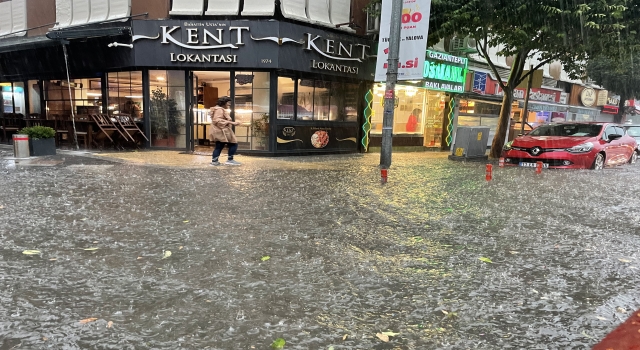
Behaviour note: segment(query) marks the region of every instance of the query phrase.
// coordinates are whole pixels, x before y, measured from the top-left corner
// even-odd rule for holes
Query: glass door
[[[193,71],[194,96],[193,105],[193,131],[194,149],[204,146],[213,146],[209,139],[211,132],[211,120],[209,114],[210,109],[215,107],[219,98],[225,96],[231,96],[231,86],[230,81],[231,75],[231,71]]]

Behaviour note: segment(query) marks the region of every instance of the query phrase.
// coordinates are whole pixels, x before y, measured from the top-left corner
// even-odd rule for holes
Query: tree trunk
[[[626,113],[626,103],[628,99],[628,98],[625,93],[620,95],[620,100],[618,108],[619,108],[618,112],[614,117],[614,123],[622,123],[624,117]]]
[[[513,100],[513,90],[514,90],[511,86],[507,86],[507,88],[502,92],[504,92],[501,110],[498,125],[498,127],[494,136],[490,153],[490,158],[499,158],[501,154],[505,141],[508,128],[509,128],[512,104]],[[522,121],[524,121],[524,114],[522,117]]]

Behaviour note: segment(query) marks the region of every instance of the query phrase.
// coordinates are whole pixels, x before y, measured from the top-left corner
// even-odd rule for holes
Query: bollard
[[[492,179],[492,166],[491,164],[487,164],[486,167],[486,181],[491,181]]]
[[[388,179],[388,169],[381,169],[381,182],[382,184],[386,184]]]
[[[16,134],[13,135],[14,151],[14,158],[29,158],[30,154],[29,147],[29,139],[28,135]]]
[[[542,172],[543,166],[543,162],[539,161],[536,164],[536,172],[537,174],[541,174]]]
[[[502,168],[504,167],[504,159],[505,158],[501,157],[499,159],[499,167]]]

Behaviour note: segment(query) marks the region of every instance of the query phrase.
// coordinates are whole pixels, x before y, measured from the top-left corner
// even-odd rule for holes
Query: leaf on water
[[[597,319],[604,321],[609,321],[607,318],[599,316],[596,316]]]
[[[616,307],[616,311],[620,313],[625,313],[627,312],[624,308],[620,307]]]
[[[43,341],[47,341],[49,339],[47,337],[43,337],[42,339]]]
[[[85,324],[93,322],[97,320],[97,318],[86,318],[88,319],[84,319],[79,321],[81,324]]]
[[[348,338],[348,334],[345,334],[342,339],[344,341]]]
[[[181,250],[185,247],[181,246],[180,245],[179,250]]]
[[[111,328],[113,324],[113,321],[109,321],[107,324],[107,328]]]
[[[183,223],[189,223],[189,220],[184,220]]]
[[[55,261],[58,259],[56,258],[53,258],[49,259],[49,261]]]
[[[27,255],[37,255],[42,253],[38,250],[24,250],[22,253],[22,254]]]
[[[327,349],[330,350],[334,350],[334,348],[335,347],[331,346]]]
[[[88,251],[94,251],[100,249],[97,247],[89,247],[91,248],[86,248],[83,250]]]
[[[270,256],[263,256],[261,259],[261,261],[266,261],[270,259]]]
[[[163,256],[162,259],[164,259],[169,258],[172,254],[172,252],[168,250],[167,250],[163,252]]]
[[[539,293],[537,290],[533,289],[531,291],[537,294]]]
[[[484,262],[487,263],[493,263],[491,259],[484,257],[480,257],[479,260]]]
[[[509,253],[515,255],[515,254],[519,254],[519,252],[517,251],[509,251]]]
[[[624,263],[630,263],[631,261],[631,260],[619,258],[618,260]]]
[[[140,260],[144,258],[140,256],[136,258],[138,259],[136,260]]]
[[[446,315],[450,314],[449,313],[449,312],[445,310],[441,310],[442,313]]]
[[[386,335],[381,333],[377,333],[376,335],[381,341],[385,342],[389,342],[389,336]]]
[[[394,337],[400,334],[401,333],[387,332],[382,332],[381,334],[388,336],[390,336]]]
[[[4,206],[0,205],[0,209],[4,209]]]
[[[286,343],[286,342],[283,338],[279,338],[275,340],[274,341],[271,345],[271,348],[275,350],[278,350],[283,349]]]

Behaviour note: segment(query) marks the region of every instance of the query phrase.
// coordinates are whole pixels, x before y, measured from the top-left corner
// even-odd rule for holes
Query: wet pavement
[[[380,185],[376,154],[266,159],[240,156],[243,167],[208,167],[209,157],[166,152],[137,152],[90,155],[65,152],[56,156],[20,161],[11,160],[8,147],[0,150],[0,349],[268,349],[277,337],[286,340],[285,349],[554,349],[589,349],[640,306],[640,217],[640,166],[626,166],[600,171],[561,171],[508,168],[495,170],[493,182],[486,183],[484,164],[451,162],[441,153],[395,153],[388,185]],[[26,250],[39,250],[35,255],[22,254]]]

